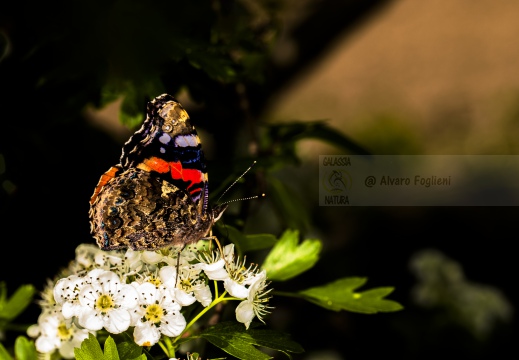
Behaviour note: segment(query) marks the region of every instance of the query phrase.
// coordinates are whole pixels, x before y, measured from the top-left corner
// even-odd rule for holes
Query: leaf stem
[[[166,339],[170,339],[168,337],[164,336],[163,336],[163,341],[159,341],[158,344],[164,352],[168,358],[170,357],[169,350],[168,352],[168,347],[162,342],[164,341],[165,343]]]
[[[231,300],[240,300],[240,299],[232,297],[224,297],[227,293],[226,289],[219,297],[218,294],[218,290],[216,280],[214,283],[215,299],[205,308],[190,321],[186,326],[184,330],[180,335],[176,337],[176,339],[180,339],[195,322],[199,319],[212,308],[221,302]]]
[[[172,358],[175,357],[175,347],[172,343],[171,339],[170,338],[165,336],[164,338],[164,342],[166,346],[167,349],[163,349],[168,357],[168,358]],[[162,345],[159,341],[159,343],[161,346],[162,348]]]
[[[304,295],[303,295],[296,293],[280,291],[274,291],[276,290],[272,291],[272,295],[276,295],[290,297],[300,298],[304,299],[305,298]]]

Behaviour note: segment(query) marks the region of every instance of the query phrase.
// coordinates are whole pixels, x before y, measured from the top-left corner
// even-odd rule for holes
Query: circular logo
[[[323,186],[325,190],[331,193],[341,193],[346,191],[351,188],[352,182],[350,174],[346,171],[339,169],[332,169],[325,172],[321,180]]]

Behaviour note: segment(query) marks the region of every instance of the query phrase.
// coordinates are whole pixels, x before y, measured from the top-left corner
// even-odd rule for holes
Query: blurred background
[[[519,144],[519,47],[517,43],[519,3],[512,0],[447,0],[425,1],[404,0],[162,1],[111,1],[34,3],[22,1],[0,6],[0,233],[3,258],[0,278],[12,292],[19,284],[31,283],[39,289],[74,257],[74,250],[80,243],[93,243],[88,224],[88,201],[101,174],[118,161],[122,145],[142,121],[146,101],[166,91],[178,97],[190,115],[200,135],[208,161],[210,187],[214,200],[254,159],[259,162],[226,199],[266,192],[266,199],[237,203],[224,217],[224,222],[246,233],[271,233],[279,236],[285,228],[297,228],[303,238],[320,238],[324,246],[319,264],[303,276],[283,284],[271,284],[276,289],[297,291],[347,276],[368,276],[368,286],[395,286],[390,297],[406,307],[398,313],[367,315],[327,311],[305,302],[275,297],[271,304],[277,308],[267,320],[268,327],[287,332],[307,350],[293,358],[330,360],[398,354],[401,359],[436,358],[446,354],[479,360],[517,352],[512,346],[518,335],[515,306],[518,298],[514,266],[518,209],[511,207],[318,207],[318,156],[328,154],[485,155],[517,155]],[[34,305],[19,321],[34,324],[40,310]]]

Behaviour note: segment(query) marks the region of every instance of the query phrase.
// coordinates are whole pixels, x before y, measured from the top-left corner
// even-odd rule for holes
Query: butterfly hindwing
[[[94,234],[99,234],[96,238],[99,247],[105,250],[111,250],[129,247],[135,250],[151,250],[161,248],[168,245],[183,245],[187,239],[200,239],[207,233],[212,225],[212,218],[202,216],[197,210],[196,204],[192,200],[188,193],[150,173],[137,168],[130,168],[112,179],[106,184],[96,199],[91,217],[92,230]]]

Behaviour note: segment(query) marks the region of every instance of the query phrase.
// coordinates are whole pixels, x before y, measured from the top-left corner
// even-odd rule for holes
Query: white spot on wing
[[[188,140],[189,145],[195,147],[199,144],[199,141],[198,136],[191,135]]]
[[[161,137],[160,135],[159,141],[164,144],[168,144],[171,140],[171,136],[165,133],[164,134],[163,133]]]
[[[165,148],[161,147],[160,150],[160,151],[163,155],[166,151]]]
[[[175,146],[180,147],[184,147],[188,146],[188,144],[185,138],[185,136],[177,136],[175,139]]]
[[[196,136],[192,135],[186,135],[182,136],[177,136],[175,139],[175,145],[181,147],[190,147],[188,146],[196,147],[199,143],[198,139]]]

